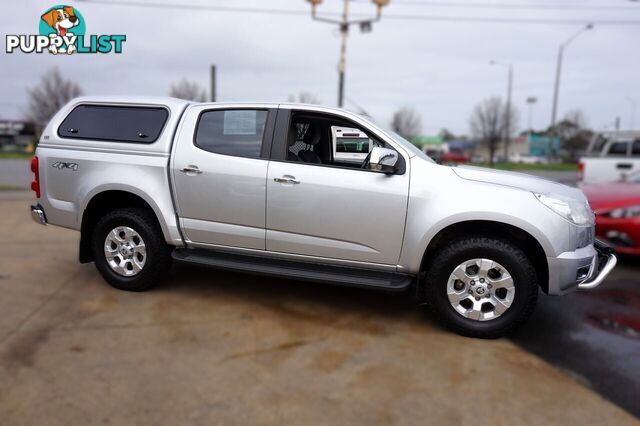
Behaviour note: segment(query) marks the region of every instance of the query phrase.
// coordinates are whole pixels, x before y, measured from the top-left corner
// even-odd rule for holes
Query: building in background
[[[33,123],[25,121],[9,120],[0,120],[0,152],[22,152],[29,153],[33,152],[36,138],[35,131],[35,127]]]
[[[529,151],[529,155],[536,157],[542,157],[552,159],[559,158],[561,147],[561,142],[559,137],[530,134],[528,137]]]

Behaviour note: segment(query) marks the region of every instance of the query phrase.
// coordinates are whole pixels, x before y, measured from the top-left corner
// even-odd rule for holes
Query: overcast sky
[[[469,133],[468,119],[474,105],[488,96],[506,96],[507,69],[488,65],[491,59],[514,64],[513,102],[521,111],[520,129],[528,125],[527,96],[539,98],[533,109],[533,126],[540,129],[549,125],[558,45],[581,28],[581,24],[537,24],[396,19],[390,15],[448,16],[591,21],[633,21],[637,24],[602,24],[581,35],[566,49],[558,115],[577,108],[583,109],[592,128],[612,128],[616,116],[620,116],[623,128],[630,126],[632,97],[639,102],[635,127],[640,126],[640,3],[626,0],[458,0],[459,8],[440,5],[448,1],[392,0],[371,33],[363,34],[353,26],[348,43],[346,97],[366,109],[376,120],[388,123],[394,111],[403,106],[414,107],[422,117],[424,134],[434,134],[444,126],[457,133]],[[0,14],[3,42],[0,64],[0,118],[22,118],[26,108],[26,89],[37,84],[40,76],[56,65],[66,77],[77,82],[87,94],[166,95],[172,83],[186,77],[208,88],[210,64],[218,65],[218,99],[222,101],[253,100],[286,101],[289,95],[305,91],[315,94],[325,105],[336,106],[339,38],[335,26],[312,21],[308,15],[283,15],[236,13],[207,10],[110,5],[89,0],[67,2],[78,8],[86,20],[87,34],[127,34],[123,54],[55,56],[48,54],[5,54],[5,34],[37,34],[40,16],[53,2],[25,0],[11,6],[11,13]],[[306,0],[153,0],[158,3],[246,7],[263,7],[309,12]],[[546,9],[469,7],[469,3],[470,4],[539,5]],[[343,0],[324,0],[319,12],[339,12]],[[353,13],[373,12],[374,8],[367,0],[352,2]]]

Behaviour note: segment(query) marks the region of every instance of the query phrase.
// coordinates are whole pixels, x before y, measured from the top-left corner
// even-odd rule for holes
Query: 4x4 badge
[[[56,162],[51,166],[60,170],[65,169],[70,169],[74,171],[77,171],[78,167],[78,163],[64,162]]]

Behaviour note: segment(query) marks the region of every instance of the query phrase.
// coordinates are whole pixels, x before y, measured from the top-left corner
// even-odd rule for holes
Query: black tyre
[[[535,269],[526,254],[515,245],[507,241],[485,237],[467,237],[449,244],[438,252],[427,265],[424,282],[427,304],[433,313],[445,326],[462,335],[483,338],[497,338],[511,333],[531,315],[536,304],[538,292],[538,283]]]
[[[101,218],[96,225],[92,237],[92,248],[96,267],[105,280],[115,288],[128,291],[143,291],[152,287],[166,277],[172,262],[170,247],[165,243],[162,232],[152,212],[138,208],[125,208],[110,212]]]

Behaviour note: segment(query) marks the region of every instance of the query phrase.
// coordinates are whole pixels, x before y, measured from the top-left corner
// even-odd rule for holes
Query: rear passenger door
[[[236,247],[265,250],[265,219],[266,179],[269,155],[277,106],[201,106],[190,107],[185,113],[185,117],[174,145],[171,167],[174,191],[180,223],[185,237],[191,245]]]

